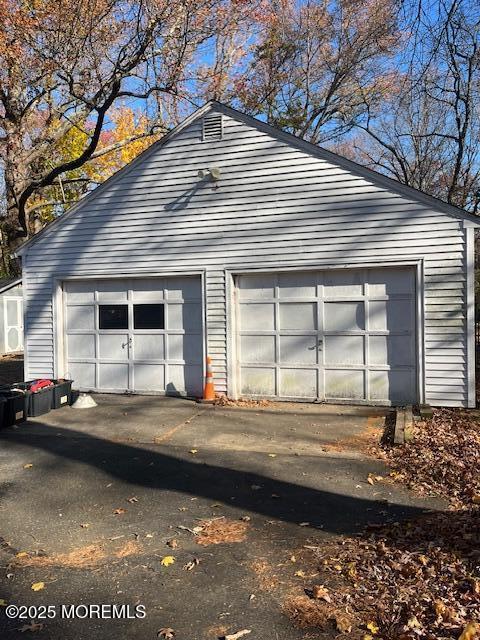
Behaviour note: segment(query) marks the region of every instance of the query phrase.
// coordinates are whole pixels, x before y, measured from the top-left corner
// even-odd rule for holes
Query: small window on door
[[[164,304],[135,304],[133,308],[134,310],[134,329],[165,329],[165,321]]]
[[[116,304],[118,305],[99,305],[99,330],[128,330],[128,305]]]

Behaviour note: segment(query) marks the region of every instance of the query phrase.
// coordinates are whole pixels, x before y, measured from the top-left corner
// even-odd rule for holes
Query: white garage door
[[[200,395],[202,388],[202,322],[201,283],[198,277],[81,281],[64,282],[66,371],[79,389],[108,391],[163,392],[174,394]]]
[[[398,404],[416,401],[415,274],[413,269],[390,268],[315,272],[243,275],[237,277],[237,349],[239,392],[244,395],[289,399],[322,400]]]

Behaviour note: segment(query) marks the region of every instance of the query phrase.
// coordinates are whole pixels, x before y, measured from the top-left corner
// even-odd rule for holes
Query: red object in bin
[[[30,386],[30,391],[34,393],[43,388],[50,387],[48,386],[53,386],[53,382],[51,380],[45,379],[40,379],[42,380],[38,380]]]

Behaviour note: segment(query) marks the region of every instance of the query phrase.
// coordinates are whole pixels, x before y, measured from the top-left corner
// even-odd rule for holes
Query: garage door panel
[[[92,289],[92,284],[89,282],[77,282],[73,281],[65,284],[65,286],[68,293],[68,298],[71,303],[94,303],[94,292]]]
[[[296,369],[281,368],[279,371],[279,395],[283,397],[302,398],[316,398],[318,393],[317,386],[317,371],[313,369],[304,369],[294,368]]]
[[[201,284],[199,278],[182,278],[168,278],[166,282],[167,296],[169,300],[193,300],[200,301],[202,296],[201,293]]]
[[[261,327],[265,331],[273,330],[275,325],[275,308],[273,303],[246,303],[241,305],[240,322],[240,326],[242,330],[257,330]]]
[[[301,336],[303,335],[289,336],[280,335],[279,339],[280,347],[280,362],[283,363],[287,362],[292,363],[314,364],[317,362],[318,342],[316,335]]]
[[[176,365],[168,364],[167,369],[165,383],[165,388],[168,394],[185,394],[195,396],[201,396],[202,390],[202,367],[193,365],[188,367],[180,365]]]
[[[165,366],[160,364],[134,363],[133,368],[133,380],[135,389],[141,391],[162,391],[165,387],[165,374],[164,372]]]
[[[120,363],[107,363],[101,362],[98,364],[99,378],[99,388],[117,390],[127,390],[129,387],[129,365]]]
[[[364,289],[363,272],[346,271],[342,272],[333,272],[325,272],[324,279],[324,294],[326,298],[343,297],[354,297],[363,295]]]
[[[136,360],[163,360],[165,356],[164,343],[164,334],[135,334],[133,337],[133,358]]]
[[[67,307],[66,320],[67,331],[74,330],[95,330],[95,306],[81,306],[71,306]]]
[[[365,392],[364,371],[350,370],[341,370],[325,369],[325,396],[327,399],[350,400],[363,400],[365,397]]]
[[[410,269],[371,269],[367,271],[367,276],[369,295],[377,296],[394,295],[408,295],[413,293],[415,289],[414,271]]]
[[[279,303],[279,328],[281,331],[288,330],[298,331],[307,330],[315,331],[317,328],[317,304],[308,302],[298,302],[294,303]]]
[[[402,332],[410,331],[414,320],[414,304],[412,300],[373,300],[369,302],[369,331],[379,331]]]
[[[325,365],[337,364],[341,365],[354,364],[365,364],[364,336],[354,336],[350,335],[344,336],[339,336],[327,335],[324,339]]]
[[[371,365],[412,366],[414,355],[414,344],[410,336],[386,336],[388,335],[376,336],[369,336],[369,360]]]
[[[309,273],[282,273],[278,275],[278,294],[280,298],[286,298],[293,297],[297,298],[301,297],[305,298],[316,297],[317,293],[318,274],[313,272]]]
[[[127,293],[128,285],[123,279],[118,281],[99,281],[96,286],[97,290],[97,298],[99,302],[106,303],[127,302]]]
[[[194,331],[200,334],[201,321],[202,323],[201,309],[200,305],[191,303],[181,304],[173,303],[175,304],[168,304],[168,309],[167,314],[168,318],[167,325],[168,330],[177,330]]]
[[[242,381],[241,394],[253,395],[276,396],[275,379],[275,368],[256,368],[242,367]]]
[[[239,276],[237,284],[240,299],[270,299],[274,297],[276,280],[276,276],[272,274],[262,274],[258,275],[253,275],[246,277]]]
[[[324,307],[325,331],[356,331],[365,329],[365,319],[364,306],[363,302],[325,302]]]
[[[246,335],[241,336],[240,345],[242,362],[249,363],[273,363],[275,360],[275,336],[255,336]]]
[[[107,360],[128,360],[128,346],[129,334],[99,334],[99,358]]]
[[[201,364],[202,360],[202,341],[201,336],[196,334],[192,335],[177,335],[171,334],[167,336],[168,346],[168,360],[183,360],[187,363],[197,364]]]
[[[96,354],[95,339],[95,334],[72,334],[67,336],[67,354],[74,354],[78,358],[95,358]]]
[[[67,376],[75,382],[75,386],[84,389],[90,390],[96,388],[96,382],[95,377],[96,367],[95,363],[85,363],[69,362],[67,372]]]
[[[369,373],[369,378],[370,398],[373,400],[382,400],[389,397],[393,403],[397,404],[410,403],[414,392],[412,376],[410,371],[394,370],[388,371],[374,371]]]

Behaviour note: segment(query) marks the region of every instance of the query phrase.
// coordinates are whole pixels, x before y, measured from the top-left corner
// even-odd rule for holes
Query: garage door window
[[[99,330],[119,330],[128,329],[128,305],[99,305]]]
[[[134,310],[134,329],[165,329],[165,321],[164,304],[135,304],[133,308]]]

